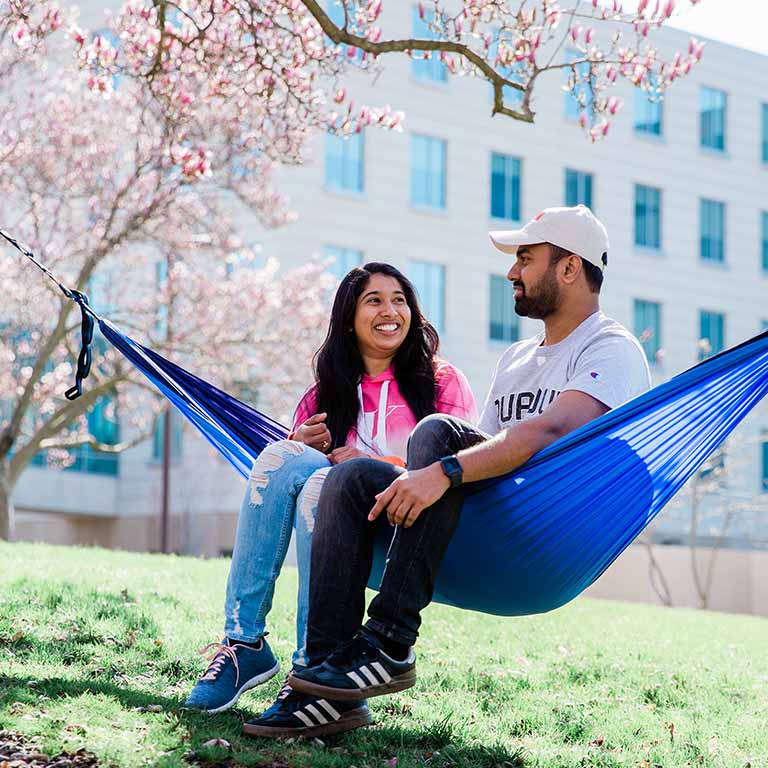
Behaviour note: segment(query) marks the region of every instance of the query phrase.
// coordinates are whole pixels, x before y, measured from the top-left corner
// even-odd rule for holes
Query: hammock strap
[[[0,229],[0,236],[32,262],[41,271],[54,282],[64,295],[78,304],[81,312],[81,350],[78,357],[75,385],[64,393],[67,400],[74,400],[82,395],[82,382],[89,374],[91,368],[92,358],[91,345],[93,338],[95,320],[99,319],[90,306],[87,295],[79,291],[68,288],[59,281],[47,267],[37,260],[33,253],[6,232]]]
[[[65,397],[71,401],[76,399],[82,395],[82,382],[89,375],[92,362],[91,344],[93,339],[95,321],[90,309],[87,295],[77,290],[70,290],[71,297],[79,305],[81,313],[81,349],[78,357],[76,375],[76,381],[74,386],[65,392]]]

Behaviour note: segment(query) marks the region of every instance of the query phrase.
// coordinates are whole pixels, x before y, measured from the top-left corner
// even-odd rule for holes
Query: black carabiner
[[[67,400],[74,400],[82,395],[82,381],[89,375],[92,361],[91,342],[92,344],[95,323],[92,315],[85,308],[89,303],[87,295],[76,290],[70,290],[71,298],[77,302],[81,311],[81,350],[78,357],[75,385],[64,393]]]

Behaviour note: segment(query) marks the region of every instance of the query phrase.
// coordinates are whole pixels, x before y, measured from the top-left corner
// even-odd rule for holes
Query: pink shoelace
[[[234,649],[237,645],[231,646],[226,643],[218,642],[212,642],[197,652],[204,656],[211,648],[215,649],[208,668],[201,680],[208,680],[212,681],[216,679],[222,669],[227,657],[231,658],[236,670],[236,675],[235,686],[237,687],[239,680],[239,663]]]

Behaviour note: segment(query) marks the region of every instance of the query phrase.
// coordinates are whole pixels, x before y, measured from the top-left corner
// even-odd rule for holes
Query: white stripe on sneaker
[[[391,676],[386,670],[380,662],[376,661],[371,663],[371,665],[381,677],[384,683],[387,683],[391,681]]]
[[[316,725],[311,719],[300,710],[296,710],[293,714],[298,718],[308,727],[312,727]]]
[[[381,682],[373,673],[367,666],[363,665],[358,670],[366,677],[370,684],[375,686],[381,684]]]
[[[319,724],[323,725],[328,723],[328,719],[311,704],[308,704],[305,708],[307,712],[314,716],[318,720]]]
[[[320,699],[317,703],[325,709],[331,717],[332,717],[336,720],[340,719],[341,715],[329,702],[324,699]]]
[[[346,674],[358,687],[358,688],[363,689],[367,687],[367,683],[354,671],[351,671]]]

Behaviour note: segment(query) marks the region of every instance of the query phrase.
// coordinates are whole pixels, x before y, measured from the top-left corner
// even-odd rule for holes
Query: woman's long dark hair
[[[331,449],[344,445],[349,431],[356,425],[359,413],[357,387],[365,370],[354,331],[354,318],[358,299],[373,274],[381,274],[394,278],[399,282],[411,312],[410,328],[392,361],[394,375],[401,393],[417,420],[435,412],[435,359],[439,346],[439,338],[436,330],[423,315],[412,283],[397,268],[385,263],[372,262],[351,270],[343,279],[338,287],[333,304],[327,337],[313,358],[315,380],[317,387],[317,413],[327,412],[326,423],[332,438]]]

